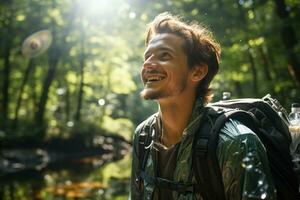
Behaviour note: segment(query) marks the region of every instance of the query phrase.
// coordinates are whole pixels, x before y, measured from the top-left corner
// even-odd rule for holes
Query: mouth
[[[153,82],[160,81],[164,79],[164,77],[160,76],[148,76],[150,77],[146,78],[146,82]]]
[[[161,81],[161,80],[165,79],[165,76],[159,75],[147,75],[149,76],[145,76],[144,81],[147,85],[147,83],[152,83]]]

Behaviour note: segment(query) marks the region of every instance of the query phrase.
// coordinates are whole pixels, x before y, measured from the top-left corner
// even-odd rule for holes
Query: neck
[[[187,126],[192,113],[193,108],[195,100],[195,95],[191,96],[187,95],[185,96],[179,96],[181,97],[175,96],[177,97],[172,100],[164,101],[159,100],[159,113],[161,117],[162,121],[163,136],[162,139],[163,144],[168,147],[173,145],[179,142],[180,141],[184,130]]]

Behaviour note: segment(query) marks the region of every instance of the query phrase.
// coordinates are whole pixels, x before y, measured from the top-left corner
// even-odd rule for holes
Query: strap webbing
[[[196,135],[195,139],[193,157],[193,164],[194,168],[195,176],[198,182],[201,186],[200,190],[201,194],[204,199],[212,199],[225,200],[225,195],[221,172],[219,166],[218,159],[216,155],[216,151],[218,142],[218,135],[221,128],[224,124],[228,117],[222,113],[211,123],[205,122],[201,124],[199,130]],[[209,121],[211,120],[209,115],[207,114],[204,118]],[[205,114],[209,112],[208,107]]]
[[[146,164],[150,151],[150,145],[153,140],[152,130],[151,127],[155,120],[155,116],[153,116],[153,118],[148,121],[141,130],[141,132],[138,139],[139,139],[138,143],[139,147],[138,146],[139,156],[139,169],[143,171],[145,168]]]
[[[157,186],[159,188],[167,189],[179,192],[180,193],[192,193],[198,190],[199,188],[199,184],[185,183],[174,181],[173,181],[158,177],[154,177],[147,174],[146,172],[142,171],[141,173],[141,177],[149,184]]]
[[[218,139],[220,131],[229,118],[246,119],[251,122],[255,119],[249,113],[241,110],[236,110],[224,111],[214,120],[216,121],[212,124],[208,123],[204,123],[201,127],[196,137],[194,149],[194,157],[193,161],[194,162],[195,169],[194,169],[197,180],[201,186],[201,193],[204,199],[211,199],[226,200],[225,195],[223,182],[222,175],[220,170],[216,151],[218,143]]]

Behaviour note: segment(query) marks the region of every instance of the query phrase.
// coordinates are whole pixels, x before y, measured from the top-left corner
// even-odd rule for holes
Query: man
[[[156,17],[147,30],[146,45],[144,56],[144,62],[141,71],[141,79],[144,85],[141,95],[144,99],[157,101],[159,107],[157,112],[139,125],[134,136],[131,185],[131,199],[203,199],[203,195],[196,187],[190,190],[175,187],[176,183],[181,184],[192,183],[197,186],[197,181],[192,169],[192,156],[193,140],[202,119],[205,106],[211,99],[210,83],[218,71],[219,65],[220,49],[219,44],[214,41],[210,32],[197,24],[186,24],[178,18],[167,13],[163,13]],[[272,180],[264,147],[256,135],[248,128],[236,120],[230,119],[224,126],[219,135],[219,141],[217,149],[217,156],[223,180],[225,199],[276,199],[275,189]],[[147,151],[140,149],[140,136],[145,133],[153,140],[146,148],[149,156],[142,155]],[[245,160],[256,160],[249,164]],[[258,185],[265,185],[258,191]],[[140,167],[144,161],[144,169]],[[150,127],[145,129],[145,125]],[[256,170],[248,170],[251,168]]]

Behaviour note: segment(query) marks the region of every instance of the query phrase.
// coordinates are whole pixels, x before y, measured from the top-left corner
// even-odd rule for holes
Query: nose
[[[153,69],[157,67],[157,63],[155,62],[154,57],[152,54],[151,56],[146,59],[143,64],[143,68],[146,69]]]

